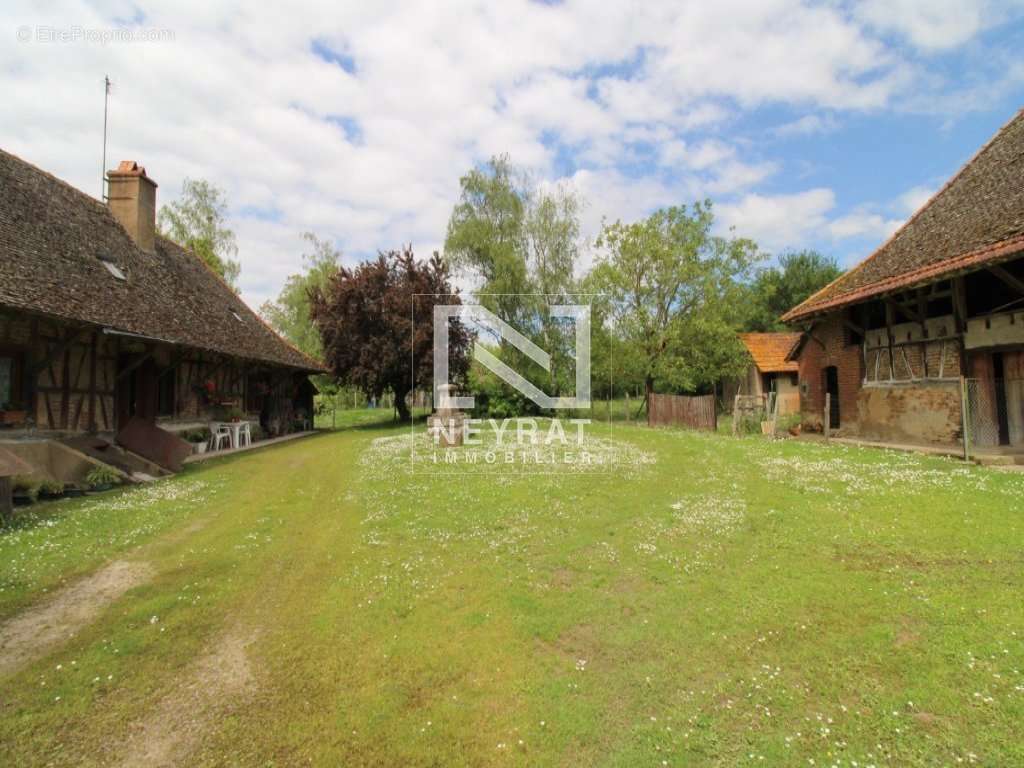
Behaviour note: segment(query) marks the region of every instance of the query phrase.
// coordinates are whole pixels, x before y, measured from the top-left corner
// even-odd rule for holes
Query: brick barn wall
[[[813,338],[806,340],[799,359],[801,390],[800,397],[802,420],[806,427],[821,430],[825,395],[824,368],[835,365],[838,373],[841,424],[838,434],[885,442],[955,444],[961,440],[960,394],[958,382],[923,382],[863,386],[864,368],[861,345],[847,345],[841,315],[833,315],[816,325],[812,332]],[[959,346],[955,343],[948,343],[945,352],[944,376],[959,375]],[[929,369],[937,372],[941,347],[937,344],[928,345]],[[920,369],[920,347],[913,346],[906,349],[916,370]],[[888,365],[887,354],[882,363]]]
[[[962,433],[960,382],[930,382],[910,385],[869,386],[862,389],[858,398],[857,427],[859,436],[868,439],[889,442],[953,445],[960,442]]]
[[[821,429],[825,396],[824,370],[830,366],[837,366],[841,428],[845,432],[854,432],[858,398],[863,378],[863,354],[860,345],[847,346],[842,319],[839,315],[829,315],[812,330],[812,338],[805,341],[799,360],[799,380],[801,384],[800,406],[803,424],[814,429]]]

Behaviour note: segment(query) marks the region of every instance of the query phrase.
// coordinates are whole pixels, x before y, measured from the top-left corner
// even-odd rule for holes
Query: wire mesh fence
[[[972,378],[966,380],[967,422],[968,435],[971,445],[980,448],[1024,444],[1024,379],[996,378]]]

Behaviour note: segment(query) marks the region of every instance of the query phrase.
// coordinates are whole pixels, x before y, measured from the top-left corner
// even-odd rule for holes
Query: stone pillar
[[[438,396],[435,412],[428,420],[428,430],[437,445],[444,447],[459,446],[463,444],[465,415],[460,411],[452,406],[452,400],[455,396],[454,385],[446,384],[439,387]]]

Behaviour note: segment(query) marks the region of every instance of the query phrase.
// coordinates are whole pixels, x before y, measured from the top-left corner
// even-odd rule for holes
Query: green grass
[[[410,474],[401,450],[408,429],[389,424],[390,414],[348,411],[344,430],[205,464],[150,489],[47,505],[16,529],[0,534],[0,617],[7,617],[115,556],[150,561],[158,576],[111,605],[63,646],[1,684],[0,737],[8,765],[94,765],[109,762],[135,721],[144,721],[205,649],[232,626],[255,632],[249,654],[257,686],[252,694],[210,723],[188,765],[720,765],[911,766],[1024,764],[1019,730],[1024,718],[1023,477],[927,457],[854,448],[615,425],[614,439],[656,461],[605,472],[523,476]]]

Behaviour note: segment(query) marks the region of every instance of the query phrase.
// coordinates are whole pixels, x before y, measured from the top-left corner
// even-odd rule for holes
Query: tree
[[[694,391],[742,369],[742,350],[733,332],[738,281],[746,277],[757,255],[756,245],[750,240],[712,235],[713,216],[709,200],[691,207],[680,206],[659,210],[640,222],[605,224],[597,246],[608,250],[592,273],[591,283],[609,295],[616,332],[635,350],[642,370],[646,402],[657,380],[674,389]]]
[[[572,328],[550,315],[550,305],[577,302],[571,297],[576,288],[575,273],[580,251],[579,197],[565,187],[541,188],[524,172],[515,168],[506,155],[494,157],[483,167],[473,169],[460,179],[461,197],[450,218],[445,243],[445,257],[453,267],[467,273],[477,283],[479,302],[550,353],[553,362],[547,374],[512,346],[502,341],[494,351],[503,361],[532,379],[547,378],[549,394],[557,395],[573,385]]]
[[[181,197],[176,201],[161,207],[158,218],[161,234],[193,252],[201,258],[237,292],[237,282],[240,271],[240,263],[234,259],[238,252],[234,232],[226,226],[227,202],[224,191],[208,181],[200,179],[194,180],[186,178],[183,183]]]
[[[353,270],[342,267],[324,285],[313,290],[311,301],[311,317],[320,334],[325,362],[336,377],[362,390],[370,397],[378,398],[389,390],[394,393],[400,419],[407,420],[411,417],[404,398],[414,389],[432,387],[433,367],[433,306],[440,304],[458,304],[461,300],[450,284],[447,266],[436,252],[429,261],[416,260],[410,247],[400,252],[381,253],[376,260],[363,263]],[[449,326],[449,374],[452,381],[464,381],[468,370],[469,330],[454,319]]]
[[[807,250],[781,255],[778,265],[759,270],[751,286],[750,314],[745,324],[748,330],[759,331],[783,330],[785,326],[779,321],[780,316],[837,278],[842,272],[835,260],[812,250]]]
[[[324,289],[340,268],[342,253],[329,242],[310,232],[306,232],[301,236],[310,246],[311,252],[302,255],[304,271],[289,276],[276,300],[264,302],[260,309],[261,316],[279,333],[307,355],[320,360],[322,354],[322,345],[320,335],[311,317],[311,304],[313,292]]]

